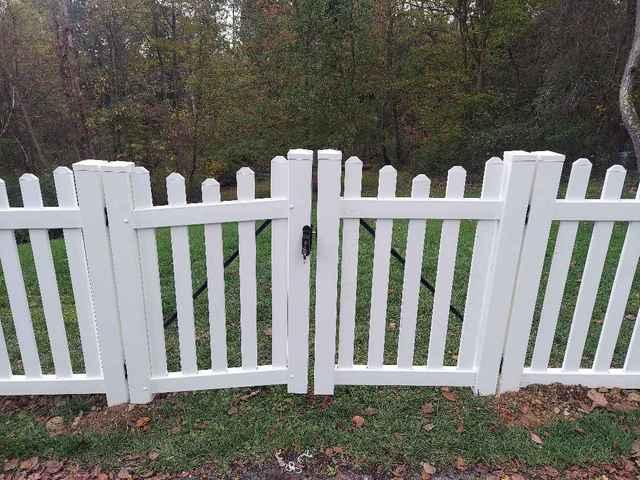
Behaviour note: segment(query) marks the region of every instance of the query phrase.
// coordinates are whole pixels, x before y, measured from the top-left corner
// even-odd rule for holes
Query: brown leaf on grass
[[[271,337],[272,335],[272,329],[270,328],[265,328],[263,332],[265,336]]]
[[[640,393],[634,392],[630,392],[632,393],[629,393],[628,397],[627,397],[629,401],[636,402],[640,402]]]
[[[428,402],[425,402],[421,407],[421,411],[422,415],[426,416],[431,415],[433,414],[434,410],[432,403]]]
[[[604,394],[594,389],[592,389],[587,393],[587,397],[592,400],[594,408],[595,407],[605,407],[609,404]]]
[[[228,411],[228,415],[233,416],[238,415],[239,411],[238,407],[234,406],[231,406]]]
[[[24,470],[29,471],[37,467],[39,463],[39,461],[38,457],[32,457],[30,458],[22,461],[19,466],[20,470]]]
[[[14,458],[9,460],[5,462],[4,467],[4,471],[7,472],[11,471],[16,469],[19,463],[19,460]]]
[[[540,436],[534,432],[530,432],[530,437],[533,442],[539,445],[543,445],[544,442]]]
[[[136,420],[135,424],[136,428],[142,429],[148,426],[151,421],[150,417],[144,416],[146,417],[141,417]]]
[[[129,473],[128,469],[124,468],[122,468],[118,473],[117,478],[120,480],[127,480],[132,478],[131,474]]]
[[[463,433],[465,429],[464,427],[464,423],[461,421],[458,425],[456,429],[456,432],[459,433]]]
[[[426,462],[422,462],[421,465],[422,469],[421,470],[421,480],[431,480],[432,476],[436,473],[436,468],[432,465],[431,464]]]
[[[361,416],[357,415],[352,417],[352,425],[356,428],[361,428],[365,423],[365,419]]]
[[[457,401],[457,394],[454,392],[447,390],[443,390],[442,393],[443,397],[447,400],[452,402]]]
[[[158,459],[160,455],[158,451],[153,450],[149,452],[148,455],[149,460],[154,461]]]
[[[423,426],[423,429],[428,432],[432,431],[434,429],[434,425],[432,423],[428,423]]]
[[[52,435],[58,435],[64,432],[65,428],[64,420],[61,416],[56,416],[51,418],[46,422],[45,427],[48,433]]]
[[[466,468],[466,463],[463,457],[459,456],[456,458],[455,465],[456,469],[457,469],[460,471],[464,471]]]

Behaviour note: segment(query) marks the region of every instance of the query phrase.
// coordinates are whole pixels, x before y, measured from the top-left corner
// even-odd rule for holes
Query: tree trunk
[[[623,122],[629,136],[633,144],[634,151],[636,162],[636,170],[640,172],[640,118],[633,104],[632,91],[636,72],[640,58],[640,0],[637,0],[635,16],[635,26],[632,38],[631,48],[621,83],[620,90],[620,109]]]

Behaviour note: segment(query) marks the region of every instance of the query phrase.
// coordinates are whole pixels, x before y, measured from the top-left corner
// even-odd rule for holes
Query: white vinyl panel
[[[157,376],[167,375],[167,365],[163,313],[156,236],[154,229],[142,229],[137,231],[142,277],[147,332],[149,340],[151,367],[152,375]],[[135,167],[133,171],[133,194],[135,208],[149,208],[153,206],[152,196],[149,173],[144,167]]]
[[[373,270],[372,281],[370,315],[370,324],[368,346],[368,367],[377,368],[383,366],[384,356],[385,334],[386,322],[391,245],[392,241],[393,220],[376,220],[376,234],[374,248]],[[379,175],[378,198],[391,198],[395,197],[397,174],[396,170],[388,164],[380,170]]]
[[[0,325],[0,379],[9,379],[12,375],[12,371],[4,334],[1,322]]]
[[[412,366],[414,356],[415,338],[422,270],[426,225],[426,220],[410,220],[409,223],[406,243],[404,276],[401,306],[400,327],[398,345],[397,363],[400,368],[408,368]],[[411,198],[425,198],[429,196],[430,190],[430,180],[424,175],[418,175],[412,180]]]
[[[69,378],[72,374],[72,370],[66,333],[53,259],[51,251],[48,231],[44,229],[30,229],[29,234],[42,303],[56,376],[62,378]],[[25,174],[20,177],[20,187],[25,207],[32,208],[42,207],[42,197],[38,178],[31,174]]]
[[[595,222],[593,229],[590,244],[573,317],[563,364],[563,371],[575,371],[579,368],[598,291],[614,224],[614,222]],[[620,197],[626,173],[625,169],[618,165],[608,168],[602,193],[602,199],[616,199]]]
[[[287,274],[287,254],[286,250],[287,240],[287,219],[273,219],[271,225],[271,263],[272,313],[272,366],[277,367],[286,366],[287,362],[287,284],[286,280]],[[271,198],[287,199],[289,194],[288,180],[289,176],[287,159],[281,156],[277,156],[271,160]]]
[[[191,374],[197,372],[197,364],[195,330],[194,311],[192,296],[193,292],[188,227],[180,226],[171,228],[171,238],[174,275],[180,351],[181,371],[186,374]],[[170,205],[186,205],[185,181],[183,176],[177,173],[171,173],[166,180],[168,199]]]
[[[246,369],[257,369],[257,328],[256,324],[257,304],[256,281],[256,254],[255,221],[238,222],[240,293],[241,353],[242,361],[242,367]],[[237,194],[239,200],[248,200],[255,198],[255,178],[254,173],[249,167],[243,167],[237,173]]]
[[[225,292],[223,247],[222,224],[205,224],[204,229],[205,246],[206,254],[207,286],[209,313],[211,360],[213,371],[222,371],[227,369],[227,346]],[[220,185],[215,179],[209,178],[202,183],[202,202],[208,204],[221,202]]]
[[[634,222],[628,225],[626,236],[620,257],[607,308],[593,366],[594,371],[603,373],[609,370],[623,319],[636,270],[640,256],[640,223]]]
[[[546,370],[549,360],[562,301],[576,236],[579,225],[577,221],[562,221],[559,226],[547,282],[543,304],[532,357],[531,369],[535,371]],[[586,159],[579,159],[573,163],[565,199],[582,199],[585,195],[591,171],[591,163]]]
[[[491,250],[497,227],[497,220],[484,220],[477,223],[471,264],[469,276],[469,283],[464,312],[464,319],[462,328],[459,352],[458,367],[462,369],[472,368],[476,359],[477,345],[481,323],[482,304],[484,297]],[[491,200],[499,199],[503,174],[503,163],[500,158],[494,157],[485,163],[485,167],[481,197],[482,199]]]
[[[75,305],[86,374],[90,377],[98,377],[102,374],[98,348],[95,322],[89,280],[83,236],[81,229],[64,229],[64,237]],[[66,167],[59,167],[54,170],[54,179],[59,207],[78,207],[73,171]]]
[[[340,280],[339,338],[338,355],[338,367],[353,367],[355,332],[355,323],[357,292],[359,235],[360,224],[358,219],[344,219],[342,229],[341,271]],[[362,161],[356,157],[351,157],[345,162],[344,198],[357,198],[361,196],[362,172]]]
[[[450,307],[460,225],[460,220],[444,220],[442,226],[433,307],[427,364],[427,368],[438,368],[443,366]],[[457,166],[450,169],[448,173],[446,198],[462,198],[464,194],[466,171],[461,167]]]

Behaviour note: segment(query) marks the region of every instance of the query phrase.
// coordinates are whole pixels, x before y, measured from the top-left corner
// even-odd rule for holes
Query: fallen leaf
[[[16,469],[19,463],[19,459],[13,459],[6,461],[4,465],[4,471],[7,472]]]
[[[631,453],[633,457],[640,457],[640,439],[633,441],[631,448]]]
[[[129,472],[126,468],[122,468],[119,472],[117,476],[118,479],[123,480],[127,480],[131,478],[132,478],[130,473]]]
[[[339,446],[335,446],[337,447],[333,447],[333,449],[336,454],[340,454],[344,453],[344,448]]]
[[[464,459],[460,456],[458,456],[455,462],[455,466],[458,470],[462,471],[466,469],[466,464]]]
[[[636,392],[631,392],[628,396],[628,400],[631,401],[636,402],[640,402],[640,394]]]
[[[63,463],[58,461],[50,460],[45,463],[45,471],[50,474],[54,474],[60,471],[63,467]]]
[[[432,423],[428,423],[423,426],[423,429],[428,432],[432,431],[434,429],[434,425]]]
[[[541,445],[544,443],[542,439],[539,435],[534,432],[530,432],[530,437],[533,442],[539,445]]]
[[[462,422],[460,422],[457,427],[456,430],[457,433],[463,433],[465,429],[464,428],[464,423]]]
[[[397,477],[401,478],[405,475],[406,471],[406,466],[404,465],[399,465],[395,467],[392,473],[394,477]]]
[[[238,415],[239,411],[239,409],[235,406],[231,406],[228,411],[228,415],[233,416]]]
[[[448,400],[448,401],[452,401],[452,402],[457,400],[457,396],[456,393],[448,390],[443,390],[442,394],[444,398]]]
[[[433,414],[434,410],[432,403],[429,402],[425,402],[421,407],[421,413],[424,415],[429,415]]]
[[[159,458],[160,455],[158,451],[153,450],[149,452],[148,456],[149,460],[155,461],[155,460]]]
[[[263,334],[264,332],[264,335],[271,337],[272,335],[272,329],[270,328],[265,328]]]
[[[38,466],[38,457],[32,457],[30,458],[22,461],[19,466],[20,470],[25,470],[29,471]]]
[[[365,421],[365,419],[361,416],[360,416],[357,415],[352,417],[352,425],[356,428],[360,428],[364,425]]]
[[[587,396],[588,398],[592,400],[594,407],[605,407],[609,404],[604,394],[596,390],[593,389],[588,391]]]
[[[99,473],[97,476],[97,480],[109,480],[109,476],[107,474],[103,473]]]
[[[56,416],[51,418],[46,422],[45,427],[50,434],[55,435],[62,433],[65,429],[64,420],[61,416]]]
[[[422,462],[421,464],[422,468],[421,473],[421,479],[424,480],[430,480],[432,475],[436,474],[436,468],[432,465],[430,463]]]
[[[151,421],[151,419],[152,418],[144,416],[146,417],[142,417],[136,420],[135,425],[138,428],[143,428],[147,426]]]

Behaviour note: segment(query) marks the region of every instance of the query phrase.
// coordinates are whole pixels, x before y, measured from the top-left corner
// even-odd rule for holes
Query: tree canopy
[[[150,169],[157,181],[173,169],[184,173],[193,192],[202,176],[213,175],[224,181],[242,164],[266,171],[270,158],[292,147],[337,148],[371,163],[387,163],[436,175],[458,163],[477,173],[486,159],[507,149],[554,149],[572,157],[587,156],[605,166],[628,142],[618,108],[618,90],[629,48],[635,12],[634,0],[57,0],[0,0],[0,173],[49,172],[51,167],[89,157],[133,161]]]

